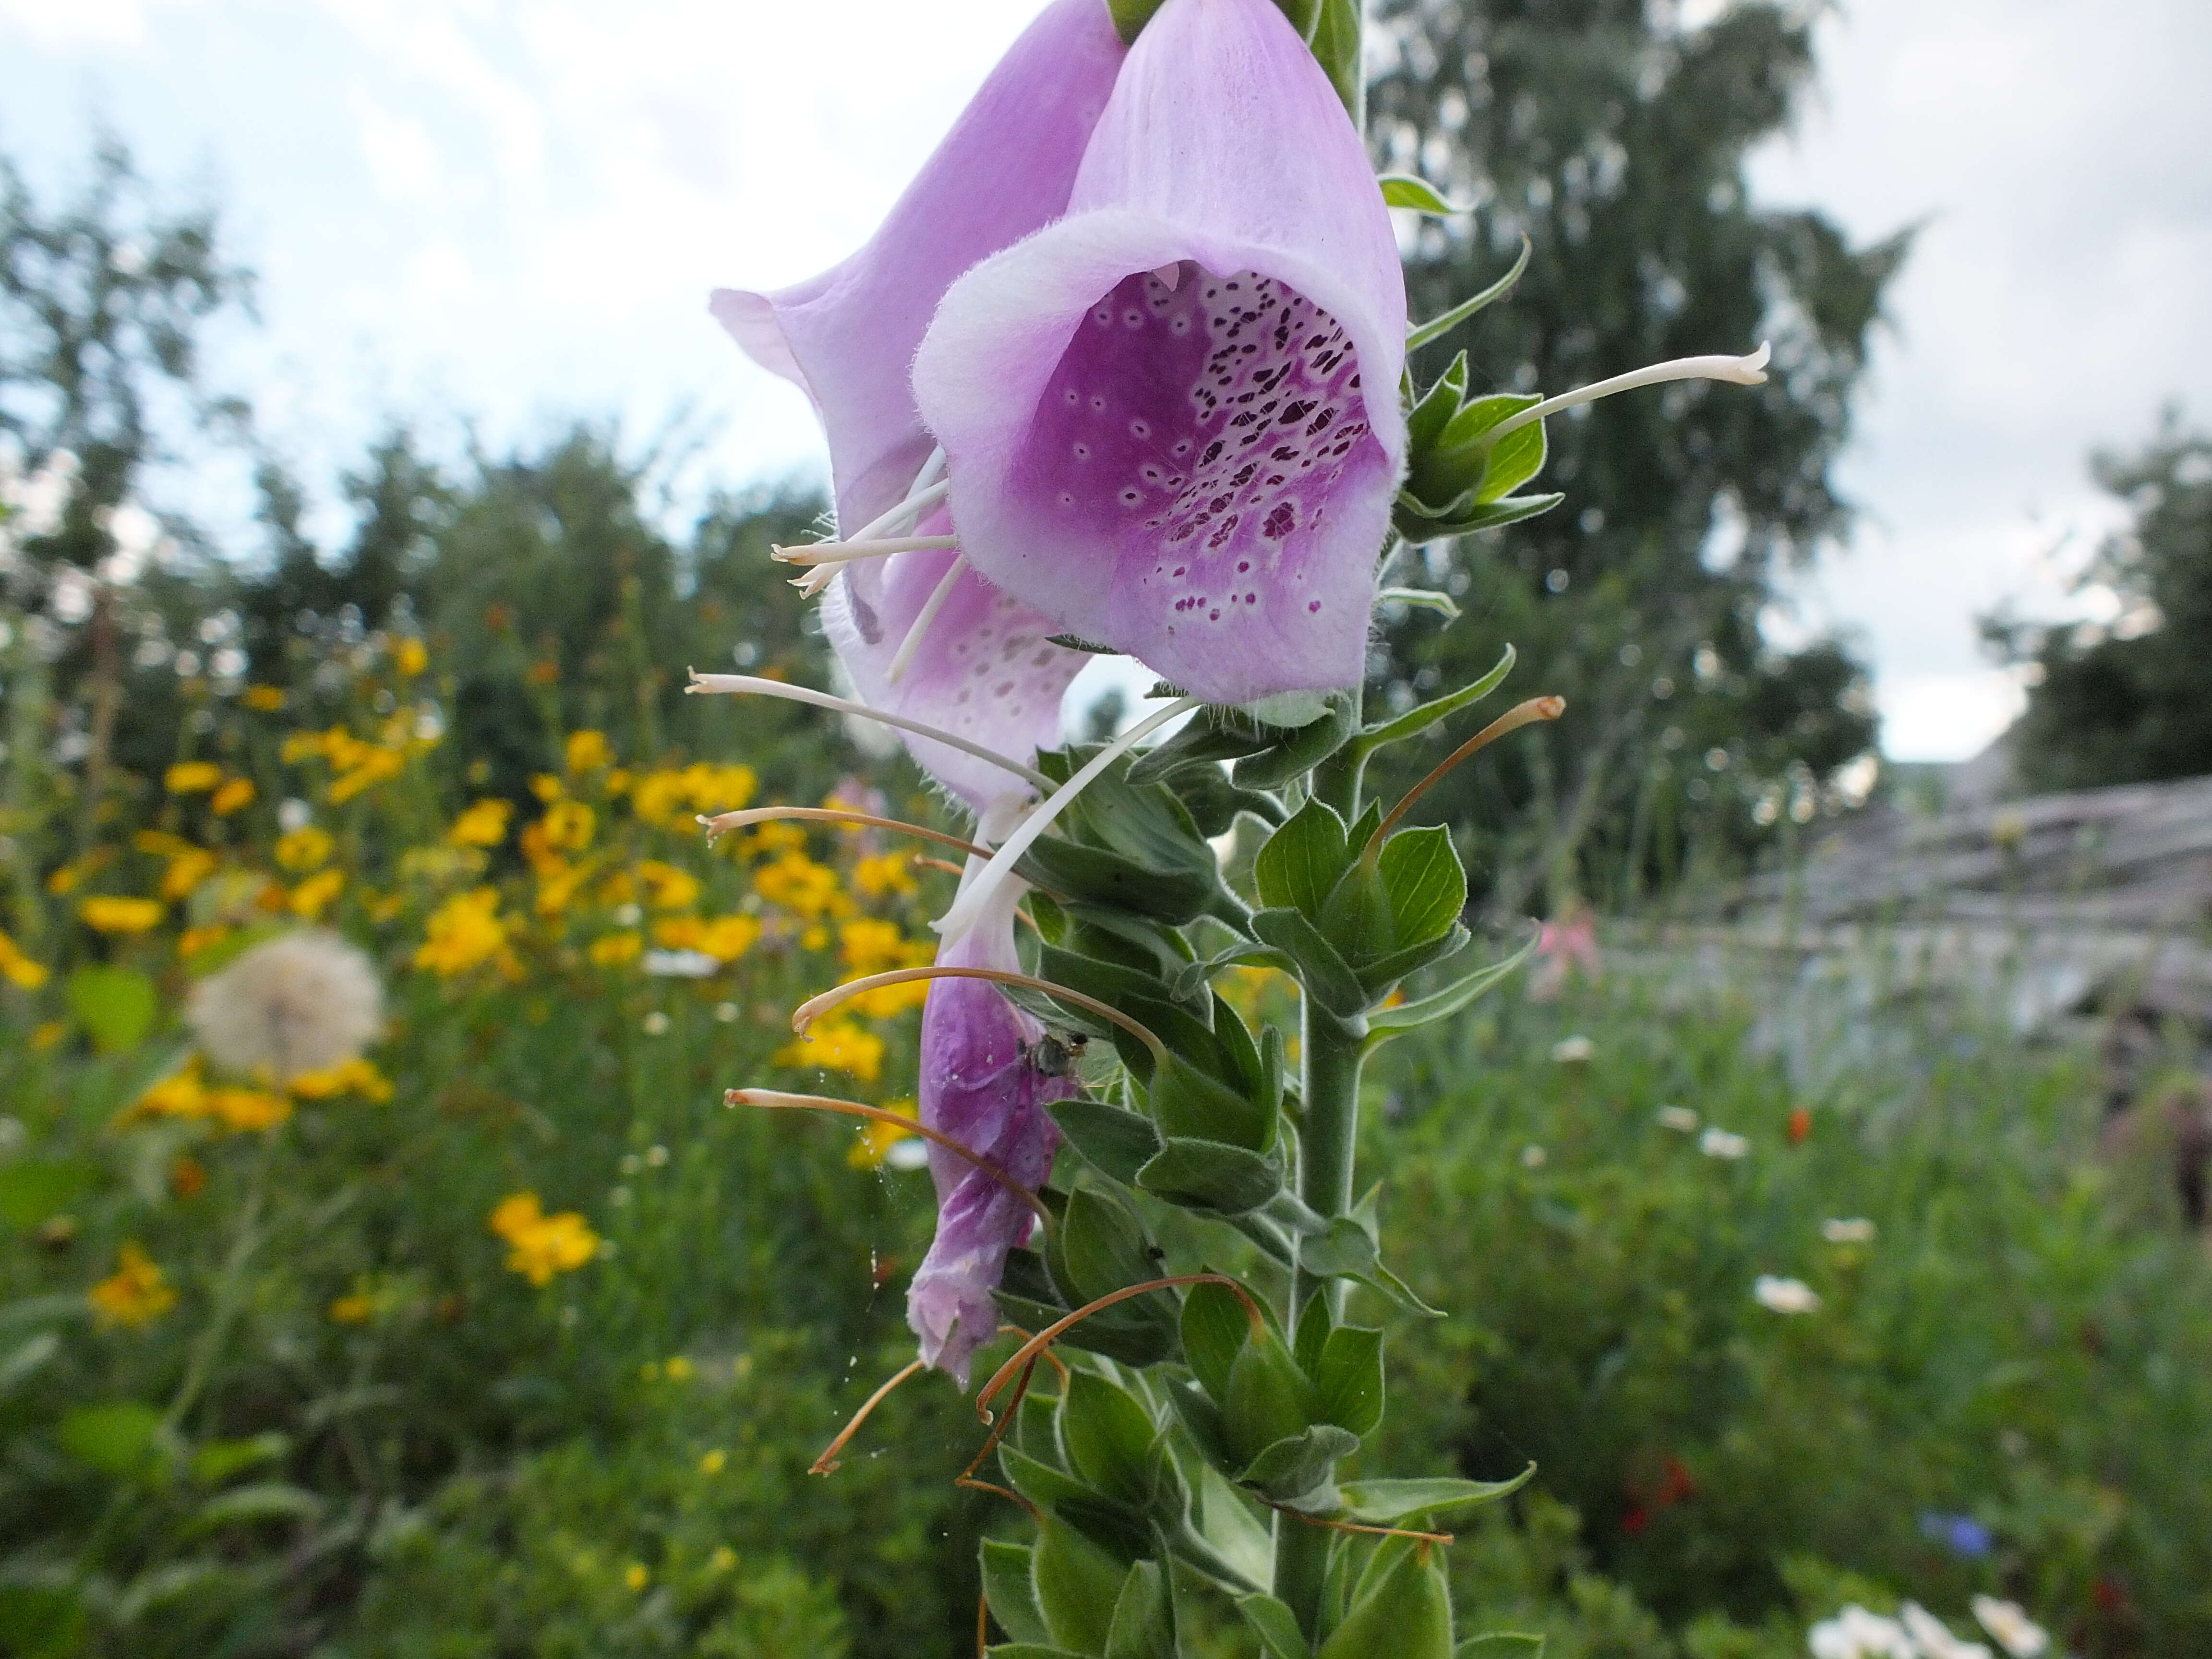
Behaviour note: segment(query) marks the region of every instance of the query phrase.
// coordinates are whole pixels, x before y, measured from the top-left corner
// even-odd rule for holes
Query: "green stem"
[[[1346,1214],[1352,1206],[1360,1070],[1364,1051],[1362,1039],[1350,1034],[1307,998],[1302,1024],[1303,1127],[1299,1143],[1299,1194],[1309,1207],[1326,1218]],[[1314,1634],[1332,1535],[1328,1530],[1278,1512],[1274,1521],[1274,1594],[1290,1607],[1310,1637]],[[1317,1297],[1324,1316],[1334,1322],[1341,1309],[1342,1281],[1313,1278],[1294,1268],[1290,1301],[1291,1328]]]
[[[229,1250],[215,1287],[209,1321],[196,1340],[178,1390],[163,1416],[164,1428],[179,1430],[210,1378],[216,1360],[221,1354],[231,1325],[243,1302],[245,1273],[264,1239],[260,1222],[278,1130],[265,1131],[249,1175],[247,1190],[237,1217]]]

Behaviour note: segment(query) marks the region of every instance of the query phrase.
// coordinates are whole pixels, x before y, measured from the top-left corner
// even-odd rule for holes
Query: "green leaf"
[[[1487,433],[1510,418],[1544,401],[1539,393],[1490,393],[1463,404],[1446,425],[1438,442],[1438,449],[1448,456],[1458,452],[1472,459],[1483,449],[1480,441]]]
[[[1439,824],[1397,832],[1383,845],[1377,864],[1389,899],[1395,943],[1401,948],[1424,945],[1443,937],[1458,920],[1467,901],[1466,878],[1449,830]]]
[[[1425,180],[1413,174],[1383,174],[1377,179],[1387,207],[1411,210],[1439,216],[1449,216],[1474,211],[1473,207],[1453,204]]]
[[[1276,0],[1276,4],[1298,33],[1302,40],[1310,43],[1319,22],[1322,9],[1321,0]]]
[[[1509,495],[1514,489],[1531,479],[1542,469],[1547,452],[1544,422],[1540,420],[1517,428],[1496,442],[1489,450],[1489,459],[1475,495],[1475,505],[1486,506]]]
[[[1201,1071],[1171,1050],[1157,1066],[1146,1091],[1152,1116],[1171,1147],[1180,1140],[1206,1143],[1219,1142],[1247,1150],[1253,1156],[1262,1156],[1273,1143],[1275,1123],[1272,1103],[1256,1099],[1250,1087],[1235,1085]]]
[[[321,1514],[322,1500],[313,1493],[289,1484],[272,1482],[250,1485],[226,1491],[201,1505],[184,1530],[190,1535],[216,1530],[226,1526],[280,1521],[307,1521]]]
[[[1115,1602],[1104,1650],[1104,1659],[1177,1659],[1172,1607],[1163,1568],[1158,1561],[1140,1560],[1132,1566]]]
[[[1086,1656],[1047,1644],[1022,1641],[994,1645],[986,1650],[988,1659],[1086,1659]]]
[[[1229,1448],[1240,1463],[1247,1465],[1267,1447],[1304,1432],[1316,1419],[1310,1383],[1272,1326],[1249,1329],[1230,1369],[1225,1395],[1220,1401]]]
[[[1343,1020],[1357,1019],[1371,1000],[1342,955],[1302,912],[1291,908],[1273,908],[1255,912],[1250,921],[1255,933],[1292,958],[1303,988],[1315,997],[1321,1006]]]
[[[1227,1285],[1205,1282],[1188,1288],[1179,1320],[1186,1361],[1201,1385],[1216,1402],[1226,1401],[1231,1370],[1247,1338],[1251,1324],[1241,1299]]]
[[[1358,1437],[1336,1424],[1316,1424],[1263,1447],[1238,1475],[1239,1482],[1277,1503],[1316,1514],[1335,1510],[1341,1502],[1332,1476],[1336,1462],[1358,1449]]]
[[[70,974],[65,989],[67,1004],[102,1053],[118,1053],[135,1047],[152,1027],[159,1005],[154,983],[147,975],[128,968],[87,964]]]
[[[49,1362],[60,1349],[62,1340],[57,1333],[48,1330],[36,1333],[0,1359],[0,1397],[4,1397]]]
[[[1243,1147],[1207,1139],[1169,1138],[1159,1153],[1138,1172],[1136,1185],[1172,1203],[1236,1216],[1261,1207],[1282,1188],[1281,1168],[1264,1156]]]
[[[1304,1237],[1299,1245],[1299,1265],[1304,1271],[1318,1277],[1348,1277],[1382,1295],[1405,1310],[1427,1317],[1443,1317],[1442,1311],[1426,1305],[1401,1279],[1380,1263],[1374,1235],[1360,1220],[1349,1217],[1333,1218],[1322,1231]]]
[[[1362,0],[1322,0],[1322,13],[1310,40],[1313,53],[1337,91],[1356,131],[1364,131],[1364,72],[1361,45]]]
[[[1149,1500],[1152,1488],[1149,1455],[1158,1429],[1147,1410],[1132,1395],[1094,1371],[1073,1370],[1060,1410],[1060,1434],[1076,1474],[1108,1496],[1140,1506]]]
[[[1234,966],[1267,966],[1295,975],[1297,965],[1285,951],[1264,945],[1246,945],[1231,948],[1210,957],[1188,963],[1171,983],[1171,993],[1177,1000],[1185,1001],[1212,983],[1215,975]]]
[[[1509,294],[1527,268],[1534,251],[1528,237],[1522,235],[1521,252],[1507,273],[1492,285],[1429,322],[1415,325],[1409,331],[1406,346],[1409,354],[1435,340]]]
[[[1394,604],[1430,611],[1441,615],[1448,621],[1455,620],[1462,613],[1458,604],[1449,594],[1439,590],[1394,586],[1379,589],[1374,601],[1378,605]]]
[[[29,1231],[61,1212],[94,1187],[99,1175],[98,1166],[84,1160],[23,1160],[0,1166],[0,1218],[14,1227]]]
[[[1142,1115],[1099,1099],[1076,1097],[1049,1103],[1048,1109],[1077,1152],[1097,1170],[1124,1185],[1134,1185],[1138,1171],[1161,1151],[1161,1137],[1150,1121]]]
[[[1535,496],[1512,496],[1447,517],[1407,514],[1404,509],[1407,498],[1401,491],[1399,510],[1394,513],[1393,526],[1410,543],[1415,544],[1454,538],[1511,525],[1551,510],[1566,499],[1563,492]]]
[[[1264,907],[1293,908],[1309,918],[1318,917],[1328,896],[1341,878],[1350,857],[1344,820],[1326,803],[1312,799],[1273,833],[1255,854],[1254,878],[1258,895]]]
[[[1058,836],[1044,836],[1033,843],[1015,866],[1025,880],[1066,896],[1073,902],[1117,908],[1182,927],[1205,913],[1217,882],[1212,876],[1152,868],[1114,851],[1084,845]]]
[[[1384,1401],[1384,1377],[1382,1357],[1382,1333],[1377,1329],[1346,1326],[1330,1330],[1317,1365],[1310,1370],[1322,1419],[1364,1439],[1382,1420]]]
[[[196,1449],[191,1457],[191,1472],[194,1480],[204,1485],[218,1485],[234,1474],[260,1463],[276,1461],[289,1455],[292,1445],[289,1437],[281,1432],[270,1431],[246,1438],[210,1441]]]
[[[1368,727],[1359,739],[1362,749],[1367,751],[1420,734],[1437,721],[1490,695],[1508,677],[1517,658],[1516,650],[1510,643],[1493,668],[1469,684],[1384,723]]]
[[[1499,1632],[1469,1637],[1454,1650],[1454,1659],[1541,1659],[1548,1639],[1544,1634]]]
[[[1392,1526],[1422,1521],[1437,1522],[1473,1507],[1495,1501],[1519,1489],[1534,1476],[1534,1463],[1520,1474],[1504,1482],[1480,1482],[1453,1478],[1391,1479],[1345,1482],[1341,1488],[1345,1515],[1369,1524]]]
[[[1328,695],[1324,716],[1296,728],[1268,728],[1280,733],[1269,746],[1237,761],[1232,769],[1233,782],[1241,789],[1264,791],[1277,788],[1327,761],[1353,733],[1358,725],[1358,705],[1350,694],[1334,692]]]
[[[1290,1607],[1270,1595],[1255,1594],[1238,1598],[1237,1607],[1262,1644],[1268,1659],[1311,1659],[1311,1650]]]
[[[1098,1496],[1074,1476],[1013,1446],[1009,1441],[1001,1441],[998,1449],[1002,1471],[1014,1488],[1042,1507],[1049,1510],[1066,1503]]]
[[[1108,10],[1120,38],[1125,45],[1133,45],[1146,25],[1158,9],[1164,0],[1107,0]]]
[[[1041,1647],[1048,1642],[1048,1633],[1037,1607],[1032,1580],[1032,1550],[1029,1546],[1006,1540],[985,1540],[981,1546],[981,1577],[988,1609],[1004,1632],[1016,1643]],[[993,1651],[1007,1652],[1003,1646]]]
[[[1421,453],[1432,447],[1462,401],[1468,374],[1468,355],[1463,349],[1428,391],[1409,409],[1407,417],[1408,453]]]
[[[64,1659],[81,1651],[88,1635],[89,1620],[87,1609],[73,1590],[47,1584],[0,1583],[0,1649],[17,1659]]]
[[[160,1453],[163,1426],[161,1413],[139,1402],[127,1401],[77,1407],[62,1419],[58,1432],[63,1448],[81,1462],[118,1478],[134,1478],[151,1471]]]
[[[1118,1560],[1065,1522],[1048,1513],[1041,1522],[1032,1563],[1032,1581],[1037,1606],[1052,1642],[1085,1654],[1103,1654],[1128,1564]]]
[[[1320,1648],[1318,1659],[1452,1659],[1451,1613],[1441,1551],[1416,1552],[1408,1540],[1387,1539],[1371,1560],[1347,1615]]]
[[[1125,1204],[1098,1188],[1085,1186],[1072,1194],[1062,1223],[1059,1244],[1072,1282],[1067,1288],[1085,1304],[1121,1288],[1160,1276],[1157,1260],[1140,1221]]]
[[[27,1327],[84,1320],[92,1314],[91,1305],[82,1292],[51,1294],[26,1297],[0,1305],[0,1332],[9,1332]]]
[[[1456,1013],[1523,964],[1534,951],[1540,933],[1511,957],[1477,970],[1433,994],[1393,1007],[1377,1010],[1370,1018],[1370,1044],[1377,1046],[1389,1037]]]

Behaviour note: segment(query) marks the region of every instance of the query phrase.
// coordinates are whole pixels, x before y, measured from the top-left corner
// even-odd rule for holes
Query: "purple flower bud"
[[[1064,217],[981,264],[950,287],[914,362],[915,399],[948,458],[952,520],[974,569],[1077,635],[1115,646],[1197,696],[1224,702],[1355,684],[1362,674],[1375,573],[1406,447],[1396,386],[1403,362],[1407,306],[1395,234],[1359,137],[1312,54],[1271,0],[1167,0],[1132,48],[1090,142]]]
[[[1032,1055],[1043,1029],[986,981],[944,978],[932,982],[921,1023],[919,1107],[921,1121],[992,1159],[1032,1191],[1044,1185],[1060,1137],[1046,1104],[1076,1092],[1073,1079],[1044,1073]],[[1000,1321],[994,1296],[1011,1249],[1027,1241],[1035,1216],[1030,1206],[992,1176],[933,1145],[929,1162],[939,1205],[936,1236],[908,1290],[908,1321],[920,1340],[921,1358],[967,1386],[973,1352],[994,1334]],[[941,953],[941,963],[1020,970],[1013,935],[1013,910],[1021,884],[1002,884],[975,925]]]

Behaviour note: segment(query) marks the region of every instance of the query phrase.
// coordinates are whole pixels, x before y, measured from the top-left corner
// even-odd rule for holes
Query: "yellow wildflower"
[[[114,1273],[93,1286],[88,1293],[102,1325],[120,1325],[131,1328],[140,1328],[167,1312],[177,1300],[176,1291],[167,1284],[162,1270],[137,1243],[125,1243],[118,1252],[118,1264]]]
[[[228,1129],[240,1133],[271,1129],[284,1121],[292,1115],[292,1103],[283,1097],[264,1090],[228,1086],[208,1090],[205,1097],[205,1115],[218,1118]]]
[[[754,872],[754,886],[763,898],[811,922],[832,907],[840,892],[836,872],[794,850]]]
[[[314,869],[327,860],[334,848],[333,839],[327,832],[313,825],[306,825],[280,836],[273,846],[273,856],[280,867],[297,873]]]
[[[459,816],[447,832],[447,839],[455,846],[489,848],[498,846],[505,840],[513,809],[511,802],[494,797],[478,799]]]
[[[262,712],[278,712],[285,707],[286,695],[280,688],[264,684],[255,684],[246,689],[241,700],[246,707]]]
[[[334,1299],[329,1305],[328,1315],[333,1322],[343,1324],[356,1325],[367,1322],[376,1312],[376,1298],[368,1292],[356,1291]]]
[[[899,1125],[879,1120],[867,1120],[847,1155],[847,1162],[854,1168],[872,1169],[880,1167],[892,1146],[912,1136],[913,1132]],[[887,1103],[887,1109],[911,1119],[918,1113],[915,1101],[910,1098]]]
[[[534,905],[539,915],[551,918],[565,911],[592,871],[588,865],[572,865],[554,856],[538,866],[538,886]]]
[[[664,1369],[665,1376],[672,1382],[683,1382],[690,1380],[695,1374],[695,1367],[688,1357],[682,1355],[672,1356],[666,1363]]]
[[[624,1582],[628,1588],[634,1592],[642,1591],[647,1586],[650,1576],[648,1571],[642,1564],[633,1562],[625,1569]]]
[[[719,1474],[726,1466],[727,1454],[723,1449],[716,1448],[708,1450],[701,1457],[698,1467],[701,1474],[710,1476]]]
[[[210,802],[211,812],[219,817],[227,817],[250,805],[257,796],[256,786],[249,780],[240,776],[226,780],[215,792]]]
[[[815,1024],[807,1034],[774,1054],[774,1063],[799,1069],[824,1069],[845,1073],[864,1082],[874,1082],[879,1075],[885,1047],[884,1040],[854,1022],[834,1020]]]
[[[890,853],[864,857],[855,862],[852,873],[853,885],[869,898],[880,898],[893,893],[911,894],[917,889],[910,858],[903,854]]]
[[[561,799],[564,793],[563,786],[560,778],[551,774],[537,774],[531,779],[531,788],[541,801],[549,804]]]
[[[643,937],[636,932],[622,932],[604,936],[592,943],[588,951],[589,958],[594,965],[607,967],[619,966],[635,960],[643,949]]]
[[[309,1100],[325,1100],[350,1091],[378,1103],[390,1101],[394,1092],[392,1085],[369,1060],[358,1056],[321,1070],[298,1073],[289,1079],[286,1086],[295,1097]]]
[[[207,1092],[200,1075],[198,1059],[195,1057],[182,1069],[147,1088],[129,1109],[125,1117],[171,1116],[191,1119],[207,1115]]]
[[[24,955],[12,939],[3,931],[0,931],[0,975],[21,988],[28,991],[39,989],[49,977],[50,970],[42,964]]]
[[[541,1287],[557,1273],[580,1268],[595,1256],[600,1242],[580,1213],[573,1211],[545,1215],[537,1193],[526,1190],[507,1197],[493,1210],[487,1222],[490,1230],[511,1246],[506,1266]]]
[[[229,927],[222,925],[187,927],[179,937],[178,951],[180,957],[189,958],[222,942],[229,937],[233,930]]]
[[[419,675],[427,668],[429,659],[426,647],[420,639],[411,636],[404,636],[398,641],[392,653],[395,666],[401,676],[410,678]]]
[[[336,898],[344,885],[345,877],[342,872],[331,868],[321,872],[298,884],[290,895],[289,903],[293,913],[307,920],[317,920]]]
[[[49,875],[46,884],[49,892],[57,896],[64,896],[72,891],[88,878],[114,860],[118,850],[112,846],[103,846],[94,849],[79,859],[58,867]]]
[[[772,857],[783,853],[805,850],[808,839],[806,831],[794,822],[772,820],[758,826],[752,834],[750,850],[758,856]]]
[[[178,900],[188,897],[202,881],[216,869],[218,860],[213,853],[200,848],[188,846],[171,857],[162,879],[161,891],[163,899]]]
[[[41,1024],[33,1029],[30,1036],[30,1043],[33,1052],[45,1052],[55,1047],[67,1035],[68,1026],[64,1021],[48,1021]]]
[[[499,954],[507,945],[507,922],[497,914],[501,896],[495,888],[482,887],[451,897],[428,920],[426,941],[415,953],[414,964],[450,977],[468,971]]]
[[[658,860],[646,860],[639,865],[637,873],[650,889],[650,902],[654,908],[667,910],[687,908],[697,902],[701,890],[700,880],[687,871]]]
[[[222,777],[222,769],[215,763],[203,761],[177,763],[170,766],[164,774],[164,786],[168,793],[177,795],[209,793],[219,786]]]
[[[591,845],[595,826],[595,816],[591,808],[580,803],[564,799],[550,804],[543,821],[547,842],[553,848],[580,852]]]
[[[352,764],[332,781],[327,797],[332,805],[342,804],[374,786],[399,774],[404,767],[404,756],[395,749],[363,745]]]
[[[842,960],[857,978],[903,964],[907,956],[906,944],[897,926],[892,922],[865,918],[845,922],[838,930]]]
[[[114,934],[142,934],[160,925],[166,907],[156,899],[111,896],[95,896],[82,900],[78,907],[80,918],[96,932]]]
[[[579,775],[608,766],[612,757],[610,744],[604,732],[587,729],[572,732],[566,740],[564,758],[567,771],[572,775]]]
[[[611,906],[618,906],[632,902],[636,898],[636,882],[627,870],[617,870],[611,874],[601,886],[599,896],[601,902]]]

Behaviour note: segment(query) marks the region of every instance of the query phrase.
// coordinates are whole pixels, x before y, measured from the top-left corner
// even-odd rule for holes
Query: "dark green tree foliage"
[[[1480,848],[1499,908],[1514,909],[1538,886],[1621,900],[1673,867],[1688,838],[1748,848],[1766,823],[1836,804],[1833,775],[1875,738],[1862,667],[1833,640],[1792,655],[1765,644],[1758,622],[1780,571],[1838,535],[1848,515],[1828,481],[1884,287],[1905,254],[1905,236],[1858,249],[1816,213],[1762,211],[1747,198],[1746,153],[1785,125],[1813,70],[1809,21],[1793,8],[1740,3],[1705,30],[1680,31],[1666,5],[1644,0],[1386,0],[1379,33],[1394,59],[1370,94],[1383,164],[1424,174],[1472,213],[1425,223],[1407,263],[1413,315],[1432,317],[1497,278],[1528,236],[1534,254],[1516,291],[1418,356],[1414,374],[1425,386],[1462,348],[1471,354],[1470,389],[1559,392],[1662,359],[1775,344],[1771,380],[1761,388],[1683,383],[1613,399],[1550,422],[1551,461],[1530,489],[1565,490],[1565,506],[1514,527],[1400,556],[1394,580],[1448,585],[1468,612],[1448,628],[1419,610],[1385,623],[1370,692],[1395,705],[1473,677],[1510,640],[1521,651],[1521,684],[1566,695],[1570,712],[1554,728],[1463,770],[1436,793],[1432,811],[1455,824],[1522,823],[1519,842]]]
[[[822,509],[818,498],[789,489],[715,495],[699,514],[687,543],[673,541],[650,514],[661,464],[623,458],[610,433],[580,425],[536,452],[474,455],[459,472],[436,465],[404,430],[387,434],[344,483],[356,524],[343,550],[320,550],[301,532],[302,493],[283,468],[265,466],[260,480],[271,556],[264,573],[242,582],[237,601],[256,676],[312,702],[329,650],[378,626],[420,632],[451,678],[436,688],[453,753],[484,788],[520,796],[532,774],[558,768],[562,738],[580,727],[606,731],[623,756],[729,756],[731,732],[708,706],[684,696],[684,667],[768,672],[818,685],[830,675],[826,653],[800,600],[769,556],[771,543],[799,541]],[[779,703],[748,710],[743,759],[790,787],[822,772],[820,734],[796,708]]]
[[[2118,598],[2118,612],[2108,623],[2038,626],[2001,617],[1984,622],[1985,633],[2002,657],[2038,677],[2012,746],[2016,781],[2030,790],[2063,790],[2212,774],[2212,665],[2203,645],[2212,635],[2212,435],[2185,430],[2178,411],[2169,411],[2151,441],[2135,455],[2101,454],[2092,464],[2100,484],[2128,504],[2134,516],[2127,530],[2107,539],[2077,581],[2077,592],[2101,586]]]
[[[118,511],[139,509],[146,473],[196,446],[234,437],[244,429],[245,408],[203,387],[199,349],[204,329],[223,313],[250,312],[251,278],[220,255],[213,210],[160,204],[119,143],[102,142],[82,191],[61,207],[40,202],[11,162],[0,156],[0,443],[9,465],[63,482],[53,511],[12,526],[12,553],[0,562],[0,611],[10,622],[10,739],[56,745],[58,758],[82,768],[83,807],[95,806],[126,733],[117,731],[118,712],[128,703],[135,728],[175,729],[174,683],[146,677],[136,647],[162,638],[183,592],[174,571],[148,566],[145,546],[126,546]],[[35,814],[59,803],[27,794],[21,776],[10,781],[9,809]],[[191,526],[172,517],[161,522],[179,556],[200,544]]]

